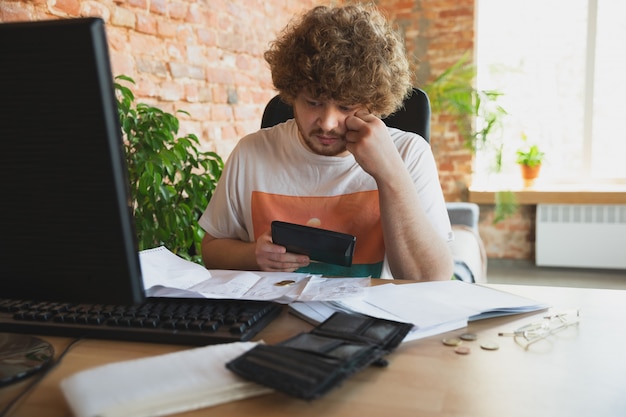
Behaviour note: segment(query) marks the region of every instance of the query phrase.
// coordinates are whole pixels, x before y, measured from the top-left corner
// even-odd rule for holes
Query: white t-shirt
[[[338,276],[380,277],[387,270],[377,189],[374,179],[362,169],[352,156],[331,157],[314,154],[299,140],[297,125],[293,119],[286,122],[248,135],[240,140],[225,164],[224,170],[208,206],[198,222],[205,231],[216,238],[231,238],[252,242],[269,229],[272,221],[277,220],[328,229],[356,236],[355,254],[350,268],[314,263],[306,270],[310,272]],[[446,242],[452,240],[452,232],[433,156],[429,144],[416,134],[389,128],[389,132],[414,182],[423,208],[435,228]]]

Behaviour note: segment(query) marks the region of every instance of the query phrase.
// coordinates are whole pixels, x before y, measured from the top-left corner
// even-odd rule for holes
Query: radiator
[[[539,204],[537,208],[536,227],[536,265],[543,266],[619,269],[626,269],[626,205],[561,205]]]

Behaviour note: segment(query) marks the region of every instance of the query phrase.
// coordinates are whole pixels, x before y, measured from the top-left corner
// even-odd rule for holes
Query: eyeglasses
[[[536,342],[542,340],[571,326],[578,325],[580,316],[580,310],[569,311],[549,314],[544,316],[542,321],[529,324],[521,327],[510,333],[502,332],[497,334],[500,336],[508,336],[513,337],[518,344],[526,349]]]

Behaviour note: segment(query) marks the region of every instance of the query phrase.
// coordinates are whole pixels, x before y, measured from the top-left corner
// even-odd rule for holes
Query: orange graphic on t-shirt
[[[369,191],[330,197],[292,196],[273,194],[253,191],[251,203],[255,241],[262,234],[269,230],[271,222],[276,220],[321,228],[349,234],[356,236],[355,252],[353,262],[357,264],[373,264],[384,260],[384,246],[379,208],[378,191]]]

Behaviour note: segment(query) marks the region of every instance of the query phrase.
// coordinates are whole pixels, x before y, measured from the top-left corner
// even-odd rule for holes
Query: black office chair
[[[425,92],[415,87],[412,93],[404,102],[403,107],[393,114],[383,120],[388,126],[419,134],[428,142],[430,139],[430,124],[431,110],[429,98]],[[293,109],[287,104],[277,95],[270,100],[265,109],[262,117],[261,128],[270,127],[293,118]]]
[[[467,282],[486,282],[486,251],[478,233],[479,207],[476,203],[462,202],[446,203],[449,217],[455,233],[456,239],[452,244],[452,249],[455,260],[455,275],[457,279]],[[404,102],[402,108],[383,120],[388,126],[415,133],[421,136],[428,142],[430,141],[430,122],[431,112],[430,101],[426,93],[418,88],[414,88],[412,93]],[[265,109],[262,117],[261,128],[270,127],[288,120],[294,117],[292,107],[285,103],[277,95],[270,100]]]

